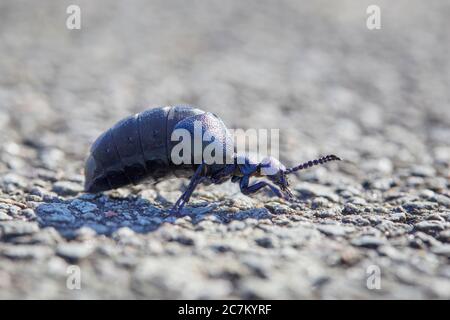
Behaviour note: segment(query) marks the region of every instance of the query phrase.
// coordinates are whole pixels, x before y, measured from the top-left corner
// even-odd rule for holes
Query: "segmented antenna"
[[[330,161],[339,161],[342,159],[334,155],[328,155],[321,158],[314,160],[309,161],[292,168],[287,169],[285,172],[287,174],[300,170],[301,170],[317,165],[323,164]]]

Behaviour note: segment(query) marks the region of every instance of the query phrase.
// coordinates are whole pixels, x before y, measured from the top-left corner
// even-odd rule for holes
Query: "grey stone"
[[[327,218],[336,217],[338,215],[337,210],[323,210],[316,213],[316,216],[322,218]]]
[[[135,237],[135,232],[131,229],[127,227],[122,227],[114,232],[113,234],[113,238],[119,241],[123,241],[130,238]]]
[[[57,254],[62,257],[68,259],[76,260],[83,259],[87,257],[92,253],[95,248],[92,244],[88,243],[62,243],[57,246],[56,251]]]
[[[393,167],[392,161],[388,158],[379,158],[377,159],[369,160],[362,163],[362,167],[367,171],[365,172],[372,171],[376,171],[380,172],[384,174],[388,174],[392,173]]]
[[[293,213],[293,209],[288,206],[281,203],[275,202],[270,202],[265,204],[265,207],[270,210],[270,212],[277,215],[282,214],[286,214]]]
[[[318,197],[319,198],[315,198],[312,202],[312,207],[316,209],[317,208],[327,207],[329,205],[329,201],[326,198]]]
[[[359,226],[367,226],[371,224],[369,220],[360,216],[361,215],[349,215],[342,218],[342,222],[347,223],[353,224]]]
[[[89,227],[85,226],[81,227],[83,228],[78,229],[75,231],[75,235],[78,240],[85,240],[94,239],[97,234],[97,232],[93,229]]]
[[[20,207],[14,205],[10,205],[8,209],[8,213],[12,216],[15,217],[19,216],[21,209],[22,208],[18,208]]]
[[[2,255],[11,259],[43,259],[49,257],[53,254],[53,250],[47,246],[29,245],[13,245],[15,246],[10,246],[0,250]]]
[[[95,220],[93,221],[99,220],[99,217],[93,212],[86,212],[88,213],[84,213],[82,217],[85,220]]]
[[[428,202],[422,201],[424,202],[410,202],[403,205],[403,208],[407,211],[413,214],[418,214],[426,210],[433,210],[437,208],[437,204],[432,202]]]
[[[40,159],[45,167],[49,169],[52,169],[57,168],[58,164],[60,164],[64,159],[64,152],[58,149],[54,148],[46,148],[41,151],[39,155]]]
[[[425,198],[423,199],[431,200],[435,199],[436,194],[431,190],[425,189],[427,190],[423,190],[419,193],[420,197]]]
[[[27,219],[32,220],[36,219],[36,214],[34,210],[30,208],[26,208],[28,209],[24,209],[21,211],[21,215],[22,215],[27,218]]]
[[[441,231],[439,234],[439,240],[445,242],[450,243],[450,229],[446,229],[448,230]]]
[[[33,235],[33,240],[34,242],[50,246],[52,246],[63,241],[62,237],[55,228],[51,227],[48,227],[41,229],[40,232]]]
[[[330,236],[341,237],[339,236],[344,236],[350,231],[349,229],[351,228],[338,225],[321,225],[317,227],[318,230],[326,235]]]
[[[359,214],[362,213],[363,210],[359,207],[354,204],[348,203],[346,203],[342,211],[342,214],[349,215]]]
[[[260,246],[264,248],[272,248],[274,247],[274,243],[272,239],[269,237],[263,237],[255,239],[255,242]]]
[[[249,210],[241,211],[232,216],[237,219],[242,220],[249,218],[262,219],[270,218],[273,215],[265,208],[262,208],[258,209],[253,209]]]
[[[48,191],[43,188],[35,186],[30,189],[30,193],[31,195],[39,197],[41,199],[46,195],[48,194]]]
[[[201,215],[205,214],[209,212],[213,209],[211,206],[207,206],[203,207],[199,207],[191,209],[192,214],[197,215]]]
[[[348,200],[348,203],[353,203],[351,204],[363,206],[367,205],[367,201],[365,199],[358,197],[353,197]]]
[[[90,202],[80,200],[78,199],[74,199],[70,204],[70,206],[74,208],[84,214],[87,214],[95,211],[98,209],[96,205]]]
[[[67,196],[76,195],[81,192],[83,191],[83,187],[80,184],[68,181],[59,181],[55,183],[54,182],[52,190],[58,194],[63,196]]]
[[[444,244],[442,245],[433,247],[432,250],[432,252],[438,255],[441,255],[447,257],[445,258],[450,258],[450,244]]]
[[[371,249],[377,248],[385,244],[385,240],[376,237],[368,236],[362,236],[352,240],[351,243],[356,246],[360,247],[373,248]]]
[[[380,178],[378,179],[374,179],[374,180],[369,182],[370,186],[375,189],[381,190],[382,191],[386,191],[390,189],[391,187],[395,185],[395,183],[394,179],[390,178]]]
[[[417,165],[413,167],[411,173],[416,176],[423,177],[430,177],[435,175],[435,170],[433,167],[429,166],[419,166]]]
[[[321,185],[317,185],[308,183],[303,183],[295,186],[295,190],[299,192],[301,194],[306,197],[321,197],[326,198],[331,201],[334,202],[338,202],[340,197],[329,188]]]
[[[24,188],[26,185],[27,184],[25,178],[21,176],[14,173],[8,173],[1,178],[1,183],[5,184],[6,186],[11,185],[15,186],[16,187],[20,187]]]
[[[228,226],[228,229],[232,231],[241,230],[245,229],[246,228],[246,224],[244,222],[235,220],[233,221],[231,221]]]
[[[406,214],[403,212],[395,212],[391,214],[390,217],[391,220],[396,222],[405,221],[406,219]]]
[[[406,185],[409,187],[413,188],[417,188],[422,187],[425,183],[425,179],[421,177],[413,176],[411,176],[406,179]]]
[[[27,235],[35,233],[39,231],[39,226],[35,223],[31,222],[19,221],[8,221],[6,222],[0,222],[0,238],[2,237],[6,238],[7,237],[11,237],[18,236]]]
[[[0,221],[5,221],[10,220],[13,218],[6,213],[7,212],[2,211],[0,211]]]
[[[430,231],[439,231],[444,230],[444,226],[443,226],[442,222],[436,221],[430,220],[432,221],[422,221],[418,223],[415,224],[414,227],[416,230],[425,231],[425,232]]]
[[[450,197],[449,197],[442,195],[437,194],[435,197],[436,200],[439,204],[448,208],[450,208]]]
[[[424,244],[427,246],[439,246],[441,245],[439,241],[438,241],[433,237],[422,232],[419,231],[414,234],[415,238],[415,240]]]
[[[445,219],[438,214],[431,214],[426,217],[426,220],[433,220],[443,222],[445,222]]]
[[[178,235],[172,239],[172,240],[184,245],[188,246],[192,246],[195,245],[195,239],[192,235],[182,234],[180,235]]]
[[[37,209],[38,215],[45,221],[52,223],[52,222],[57,223],[73,223],[76,218],[74,217],[67,204],[59,203],[50,203],[41,205]]]

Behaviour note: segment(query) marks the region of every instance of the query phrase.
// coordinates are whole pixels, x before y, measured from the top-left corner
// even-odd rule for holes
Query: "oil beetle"
[[[180,211],[189,200],[194,190],[199,183],[220,184],[230,179],[235,183],[239,183],[241,192],[247,195],[252,194],[265,187],[269,188],[279,197],[288,199],[292,197],[292,193],[289,188],[288,174],[330,161],[342,159],[334,155],[329,155],[315,160],[309,161],[292,168],[287,168],[276,159],[272,157],[266,157],[260,162],[254,161],[249,156],[236,154],[232,142],[232,137],[221,119],[215,115],[189,106],[174,106],[150,109],[124,119],[98,137],[92,146],[85,165],[85,188],[86,192],[94,193],[122,187],[131,184],[137,185],[145,179],[152,179],[156,181],[172,176],[181,177],[190,177],[190,183],[185,191],[173,206],[173,211]],[[175,164],[171,156],[175,143],[171,138],[173,131],[177,129],[184,129],[193,134],[194,130],[194,123],[200,123],[203,132],[208,131],[212,136],[214,141],[223,147],[224,155],[231,157],[231,161],[209,164],[198,162]],[[270,181],[260,181],[250,185],[250,177],[266,177]]]

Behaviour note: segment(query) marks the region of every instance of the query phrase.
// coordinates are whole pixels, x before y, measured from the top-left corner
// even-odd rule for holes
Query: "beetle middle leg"
[[[192,194],[196,187],[205,177],[201,176],[205,173],[203,172],[204,168],[204,164],[201,164],[197,169],[192,177],[188,186],[184,193],[183,193],[174,205],[171,210],[172,211],[176,213],[181,211],[184,206],[189,200]]]

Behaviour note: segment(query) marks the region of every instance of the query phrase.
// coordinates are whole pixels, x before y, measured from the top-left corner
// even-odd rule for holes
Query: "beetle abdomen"
[[[186,106],[175,106],[150,109],[124,119],[120,121],[98,138],[91,147],[91,152],[86,162],[85,169],[85,190],[89,192],[98,192],[121,187],[130,184],[137,184],[146,178],[158,179],[168,175],[174,168],[170,160],[169,140],[173,129],[180,120],[193,115],[203,113],[203,111]]]

